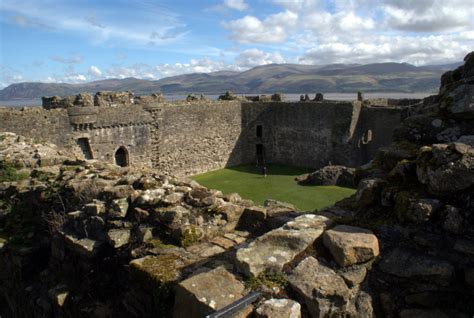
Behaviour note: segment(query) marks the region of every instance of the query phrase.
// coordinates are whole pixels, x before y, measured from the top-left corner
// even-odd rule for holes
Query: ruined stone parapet
[[[73,106],[74,98],[74,96],[69,96],[65,98],[62,98],[58,96],[53,96],[51,97],[42,97],[42,107],[47,110],[61,108],[67,108]]]
[[[94,99],[94,106],[110,107],[127,106],[134,104],[134,94],[128,91],[124,92],[100,91],[95,94]]]
[[[97,115],[99,112],[99,108],[95,106],[85,106],[81,107],[75,106],[76,107],[72,107],[68,108],[68,112],[70,123],[74,125],[79,125],[92,124],[97,122]]]

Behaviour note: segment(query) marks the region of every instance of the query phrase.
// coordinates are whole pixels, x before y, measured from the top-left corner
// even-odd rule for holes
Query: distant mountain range
[[[102,90],[119,91],[132,90],[137,96],[159,92],[166,94],[186,94],[191,93],[220,94],[228,90],[241,94],[275,93],[299,93],[331,92],[346,93],[361,90],[365,92],[426,92],[435,91],[439,88],[440,76],[446,71],[456,68],[460,63],[441,65],[432,65],[419,67],[405,63],[377,63],[363,65],[355,64],[334,64],[321,66],[292,64],[274,64],[255,67],[244,72],[223,71],[208,73],[194,73],[164,78],[156,81],[144,80],[134,78],[116,79],[109,79],[80,84],[28,82],[13,84],[0,91],[0,100],[8,100],[31,99],[55,95],[63,96],[72,95],[82,92],[95,93]]]

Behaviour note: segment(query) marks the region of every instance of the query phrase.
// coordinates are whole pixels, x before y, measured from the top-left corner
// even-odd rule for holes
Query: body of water
[[[374,92],[370,93],[364,93],[365,99],[380,98],[385,98],[400,99],[404,98],[413,99],[420,99],[437,93],[434,92],[417,92],[413,93],[383,92]],[[24,107],[41,106],[42,102],[41,99],[29,99],[25,100],[12,100],[6,101],[0,100],[0,106],[11,107]],[[357,99],[357,93],[327,93],[323,95],[326,100],[336,100],[349,101]],[[174,94],[176,95],[165,95],[166,101],[185,100],[187,95]],[[286,101],[299,101],[301,94],[284,94]],[[204,95],[211,100],[217,100],[219,95]],[[310,98],[314,98],[316,94],[309,94]],[[260,95],[258,94],[243,94],[246,95]],[[270,93],[265,95],[271,95]]]

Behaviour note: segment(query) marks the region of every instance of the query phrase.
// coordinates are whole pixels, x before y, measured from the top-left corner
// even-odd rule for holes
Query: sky
[[[134,77],[153,80],[186,73],[221,71],[225,70],[242,71],[255,66],[276,63],[318,64],[345,63],[405,62],[417,65],[454,63],[462,61],[463,57],[474,49],[474,0],[253,0],[210,0],[206,1],[188,0],[62,0],[0,0],[0,88],[16,83],[30,81],[77,83],[112,78]]]

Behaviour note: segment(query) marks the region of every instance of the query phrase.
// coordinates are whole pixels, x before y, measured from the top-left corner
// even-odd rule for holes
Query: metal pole
[[[228,317],[232,314],[242,309],[248,305],[254,302],[261,296],[261,292],[251,292],[242,298],[226,306],[221,309],[214,312],[206,316],[206,318],[221,318]]]

